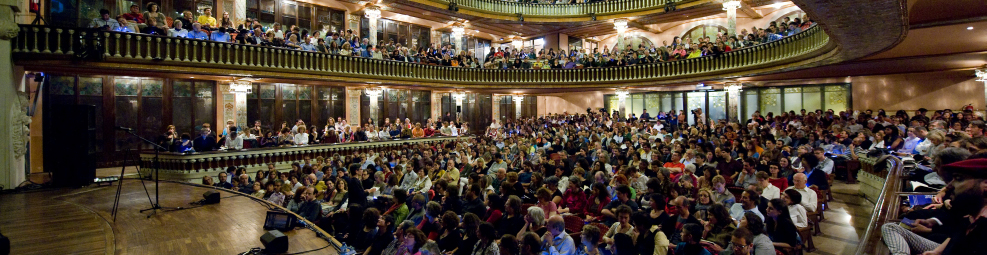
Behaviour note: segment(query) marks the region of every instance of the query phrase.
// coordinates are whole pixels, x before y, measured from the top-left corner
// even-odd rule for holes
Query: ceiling
[[[577,22],[524,22],[474,16],[416,3],[412,1],[385,0],[380,3],[383,11],[396,13],[434,22],[448,24],[446,27],[434,27],[440,31],[449,31],[453,23],[465,20],[469,21],[469,29],[480,35],[487,35],[497,43],[512,35],[518,35],[527,38],[559,33],[566,34],[574,37],[587,38],[602,36],[616,33],[611,20],[604,20]],[[717,0],[686,8],[680,8],[673,12],[667,13],[658,13],[632,17],[628,17],[630,30],[648,31],[654,33],[661,33],[661,25],[679,23],[716,15],[725,15],[722,5]],[[761,18],[761,13],[767,13],[780,8],[787,7],[792,2],[773,0],[743,0],[743,8],[738,11],[738,17],[753,18]],[[357,0],[340,0],[355,4],[361,3]]]

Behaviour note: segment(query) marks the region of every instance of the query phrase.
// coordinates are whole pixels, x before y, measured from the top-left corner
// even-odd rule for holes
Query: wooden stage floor
[[[259,239],[264,234],[263,223],[268,209],[264,205],[249,198],[221,190],[221,203],[185,210],[161,212],[147,219],[148,212],[140,214],[139,210],[151,207],[139,180],[125,180],[116,222],[112,222],[111,212],[118,185],[72,189],[59,189],[0,195],[0,231],[11,240],[11,254],[239,254],[255,247],[264,247]],[[190,202],[201,200],[203,193],[211,189],[195,186],[161,181],[160,191],[161,207],[189,207]],[[309,229],[297,229],[284,234],[289,237],[289,253],[305,251],[321,248],[329,244]],[[312,254],[338,254],[337,250],[331,246]],[[152,198],[154,194],[154,182],[146,182]]]

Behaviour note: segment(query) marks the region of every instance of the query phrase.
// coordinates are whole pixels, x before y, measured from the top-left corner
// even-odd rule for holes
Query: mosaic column
[[[493,95],[492,98],[492,105],[491,110],[492,108],[492,114],[493,118],[499,121],[500,120],[502,116],[501,116],[499,104],[502,99],[503,96],[499,95]]]
[[[466,93],[462,92],[453,92],[451,96],[455,102],[456,106],[456,115],[457,119],[461,119],[461,114],[460,109],[462,109],[462,104],[466,97]]]
[[[30,104],[24,89],[20,86],[24,71],[20,71],[21,75],[15,75],[15,68],[12,63],[12,54],[11,40],[18,35],[19,28],[15,20],[18,1],[2,1],[0,5],[0,71],[0,112],[0,132],[4,138],[0,140],[0,184],[7,189],[11,189],[26,179],[25,164],[28,147],[30,118],[26,114],[26,106]]]
[[[516,95],[512,98],[515,104],[515,119],[520,119],[522,114],[522,103],[524,99],[524,95]]]
[[[380,96],[382,96],[384,91],[383,88],[376,87],[374,88],[367,88],[365,91],[370,100],[369,102],[370,114],[369,118],[377,121],[379,114],[379,102],[378,100]]]
[[[246,0],[233,0],[234,7],[232,13],[230,13],[230,17],[231,21],[235,27],[245,22],[246,16]]]
[[[431,103],[431,119],[437,123],[441,121],[442,112],[441,111],[441,97],[442,99],[441,93],[437,93],[434,91],[432,91],[430,105]]]
[[[626,19],[620,18],[614,20],[614,28],[617,32],[617,40],[616,45],[615,45],[613,50],[622,49],[624,49],[623,45],[625,32],[627,30],[628,26],[628,20]],[[620,113],[623,113],[622,109]]]
[[[619,116],[622,118],[628,116],[626,112],[627,105],[627,100],[626,100],[629,96],[629,91],[625,89],[618,89],[616,92],[617,100],[618,98]]]
[[[364,9],[365,16],[368,20],[369,27],[368,32],[367,38],[369,38],[370,44],[374,45],[378,44],[377,38],[378,20],[381,16],[380,7],[370,4]]]
[[[742,85],[739,83],[728,83],[725,87],[727,94],[727,108],[726,106],[727,117],[730,122],[738,122],[740,113],[740,107],[739,107],[742,89]]]
[[[360,102],[362,94],[362,88],[346,88],[346,98],[345,100],[347,121],[349,125],[359,125],[361,117],[360,116]]]
[[[728,34],[732,36],[736,34],[736,27],[737,11],[741,6],[741,1],[735,0],[731,0],[722,3],[724,9],[727,13],[727,26]]]

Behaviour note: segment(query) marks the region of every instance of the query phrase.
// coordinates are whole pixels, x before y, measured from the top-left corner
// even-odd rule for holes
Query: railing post
[[[68,35],[69,33],[68,40],[68,51],[65,53],[69,55],[74,55],[74,47],[75,43],[74,36],[75,30],[73,29],[68,29]]]
[[[165,60],[167,61],[172,61],[170,49],[173,44],[170,42],[172,41],[171,38],[165,38]],[[176,47],[176,55],[178,50],[178,45],[173,45]]]
[[[57,28],[56,31],[56,49],[54,53],[58,54],[62,54],[63,52],[61,48],[62,34],[63,29],[59,28]]]

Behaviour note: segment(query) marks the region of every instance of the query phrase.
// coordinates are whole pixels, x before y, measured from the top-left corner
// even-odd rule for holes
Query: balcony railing
[[[797,34],[776,41],[712,56],[668,62],[621,67],[580,69],[479,69],[428,65],[335,55],[296,50],[129,33],[98,31],[86,29],[21,25],[19,35],[14,40],[13,49],[15,64],[31,64],[45,66],[60,63],[46,60],[70,60],[88,56],[87,61],[117,63],[113,68],[140,70],[153,70],[177,72],[223,75],[214,70],[256,71],[254,76],[297,74],[317,75],[329,80],[355,80],[407,85],[440,84],[444,86],[517,88],[604,87],[616,84],[621,86],[651,84],[661,81],[728,74],[733,75],[745,75],[768,67],[781,68],[788,64],[819,56],[835,47],[821,28],[815,26]],[[67,62],[68,67],[78,66],[77,62]]]
[[[454,1],[459,8],[469,10],[514,18],[517,13],[521,13],[526,17],[550,17],[554,18],[580,16],[589,18],[588,14],[593,13],[598,16],[603,16],[652,10],[662,10],[669,1],[665,0],[615,0],[589,3],[567,4],[556,4],[522,3],[498,0],[410,0],[419,3],[445,6]],[[692,1],[676,1],[679,5]]]
[[[288,170],[292,162],[300,162],[306,157],[313,159],[320,157],[328,158],[336,154],[348,157],[355,152],[361,153],[380,152],[387,150],[394,150],[409,146],[416,146],[420,144],[431,144],[457,140],[463,137],[431,137],[433,138],[406,139],[372,142],[356,142],[333,144],[323,144],[299,146],[276,147],[247,149],[235,151],[217,151],[187,154],[164,152],[160,153],[159,160],[161,179],[188,181],[197,181],[205,175],[213,175],[231,166],[246,168],[247,172],[252,174],[258,171],[267,170],[267,164],[274,164],[277,170]],[[153,160],[156,155],[152,152],[144,152],[140,154],[141,166],[146,170],[153,169]]]

